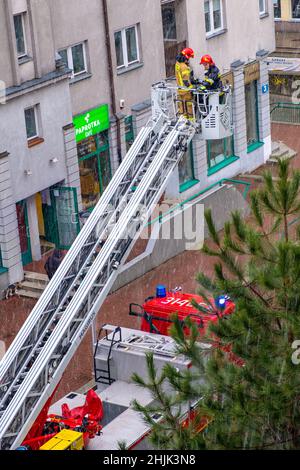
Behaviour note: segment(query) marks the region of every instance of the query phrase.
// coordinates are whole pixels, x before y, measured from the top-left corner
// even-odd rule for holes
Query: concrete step
[[[35,281],[39,281],[43,283],[48,283],[48,276],[45,274],[38,273],[29,271],[25,271],[24,274],[24,276],[25,280],[29,280],[29,281],[33,280]]]
[[[272,147],[272,153],[269,158],[267,162],[270,163],[276,163],[278,158],[283,159],[288,159],[292,158],[297,155],[297,151],[296,153],[293,149],[291,149],[286,145],[284,143],[280,142],[279,144],[279,148],[277,149],[273,148],[273,144]]]
[[[25,290],[29,291],[38,292],[42,293],[44,290],[46,286],[46,284],[39,281],[22,281],[21,284],[22,289]]]
[[[19,296],[24,297],[36,299],[39,299],[41,295],[41,293],[37,292],[28,291],[23,289],[21,289],[17,292]]]

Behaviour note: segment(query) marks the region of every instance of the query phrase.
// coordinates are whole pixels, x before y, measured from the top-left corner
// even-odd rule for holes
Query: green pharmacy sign
[[[91,110],[84,114],[77,116],[73,117],[73,122],[75,129],[76,142],[78,143],[87,138],[108,129],[110,125],[109,118],[109,112],[108,105],[106,104]]]

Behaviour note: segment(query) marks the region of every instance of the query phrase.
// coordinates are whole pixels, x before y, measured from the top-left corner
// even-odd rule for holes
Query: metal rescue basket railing
[[[178,87],[165,82],[159,82],[152,87],[152,109],[153,117],[157,116],[162,113],[172,121],[176,121],[182,113],[182,109],[188,106],[190,111],[190,115],[189,120],[195,123],[196,130],[202,140],[208,140],[222,139],[231,136],[233,132],[232,103],[232,91],[230,86],[224,86],[221,90],[213,91],[203,91],[196,87],[188,90],[192,95],[192,100],[185,99],[180,95],[180,91],[187,91],[186,88]]]

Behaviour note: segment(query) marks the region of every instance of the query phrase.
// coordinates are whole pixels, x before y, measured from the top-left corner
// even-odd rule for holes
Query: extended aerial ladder
[[[163,193],[169,178],[187,149],[196,131],[199,131],[197,119],[194,123],[176,115],[176,99],[170,89],[164,84],[159,84],[154,87],[153,96],[153,117],[141,131],[63,261],[0,363],[0,449],[14,449],[22,443],[45,404],[56,388],[67,366],[98,312],[118,275],[118,267],[124,264],[134,244],[156,204]]]

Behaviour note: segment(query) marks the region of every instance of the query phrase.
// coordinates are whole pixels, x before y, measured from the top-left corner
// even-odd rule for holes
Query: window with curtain
[[[176,16],[175,1],[173,1],[163,4],[162,5],[162,14],[163,30],[164,40],[177,40],[176,21]]]
[[[257,85],[257,81],[255,80],[245,86],[245,91],[246,113],[247,135],[247,142],[248,150],[254,144],[259,141],[259,132],[258,109],[258,104]]]
[[[207,141],[207,158],[208,168],[210,169],[225,161],[233,156],[234,156],[233,141],[233,136],[223,139],[213,140]]]
[[[27,53],[26,47],[25,32],[25,28],[24,24],[25,18],[25,13],[21,14],[19,14],[14,16],[14,25],[16,41],[17,50],[17,54],[18,58],[20,58],[24,57]]]
[[[137,25],[131,27],[122,29],[122,30],[115,32],[114,36],[115,38],[115,44],[117,67],[118,69],[122,68],[127,67],[140,61],[140,57],[138,39],[138,30]]]
[[[87,66],[86,49],[86,44],[83,42],[65,49],[60,50],[59,53],[65,65],[73,71],[72,78],[77,76],[86,73],[88,70]]]
[[[274,18],[281,18],[281,0],[273,0],[274,14]]]
[[[300,0],[291,0],[292,8],[292,18],[296,19],[300,19]]]
[[[223,9],[222,0],[205,0],[204,5],[205,23],[206,33],[210,34],[218,31],[223,29],[224,25],[223,16]]]
[[[184,156],[181,160],[178,166],[179,174],[180,191],[185,189],[185,185],[190,182],[195,180],[194,174],[193,157],[193,152],[192,143],[191,143],[188,150],[187,151]]]

